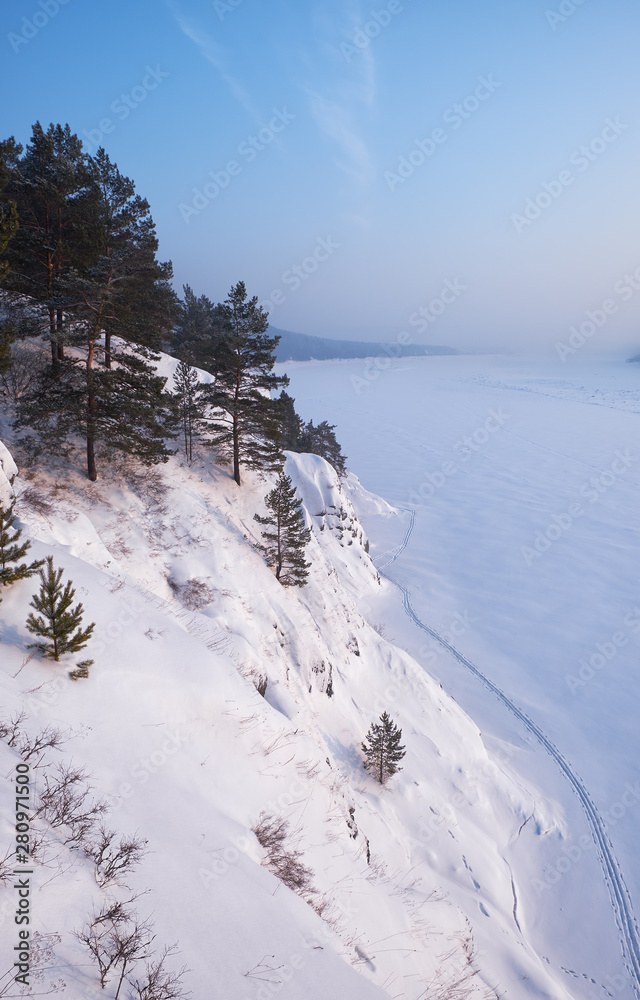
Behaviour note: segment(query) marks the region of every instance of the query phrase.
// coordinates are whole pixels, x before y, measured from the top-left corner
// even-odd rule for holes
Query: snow
[[[12,482],[18,471],[17,467],[10,453],[4,444],[0,441],[0,504],[5,505],[9,504],[13,496]]]
[[[316,420],[329,413],[349,459],[364,485],[396,508],[396,515],[354,501],[372,542],[373,562],[396,583],[371,609],[394,636],[456,699],[480,727],[487,747],[517,747],[512,766],[560,806],[557,826],[533,837],[528,823],[510,853],[519,899],[518,916],[529,940],[582,996],[634,996],[631,950],[639,939],[633,909],[640,899],[640,862],[637,851],[640,741],[638,725],[640,620],[637,578],[640,390],[638,368],[620,360],[571,358],[567,363],[502,357],[456,357],[374,362],[300,363],[281,366],[291,377],[290,391],[303,418]],[[603,848],[594,844],[594,823],[581,788],[598,814],[618,870],[614,886],[602,866]],[[550,741],[579,784],[574,784],[535,731]],[[495,687],[491,690],[469,667],[476,668]],[[622,903],[611,906],[619,889]],[[529,727],[512,709],[527,716]]]
[[[526,728],[448,652],[405,615],[405,601],[519,704],[567,754],[601,809],[606,806],[596,774],[611,775],[624,756],[591,735],[559,727],[563,711],[576,727],[590,720],[585,700],[561,691],[562,671],[560,618],[547,646],[541,634],[575,557],[555,545],[525,574],[512,550],[556,509],[558,488],[570,500],[556,458],[530,450],[527,419],[538,427],[537,396],[510,387],[519,373],[487,359],[425,358],[395,364],[358,396],[349,381],[362,362],[287,365],[301,415],[336,422],[354,473],[344,485],[318,456],[288,454],[286,469],[301,495],[312,536],[310,581],[303,589],[282,589],[255,547],[269,483],[249,474],[241,489],[205,452],[190,469],[177,457],[147,473],[119,465],[91,484],[71,472],[63,479],[42,470],[16,482],[19,515],[36,559],[52,553],[97,628],[85,654],[95,660],[86,681],[67,676],[78,655],[55,664],[30,655],[24,625],[35,580],[4,590],[0,614],[3,719],[25,710],[30,735],[52,724],[71,736],[56,757],[87,768],[96,793],[109,801],[108,825],[148,840],[149,852],[127,882],[141,916],[153,915],[158,944],[177,942],[194,998],[218,994],[236,1000],[350,997],[446,998],[463,979],[462,995],[567,999],[611,995],[613,978],[623,972],[619,937],[595,849],[540,895],[534,890],[548,864],[589,830],[566,782]],[[86,949],[73,937],[103,901],[127,890],[99,886],[83,853],[62,845],[60,829],[51,831],[46,864],[35,871],[34,931],[61,935],[44,981],[59,976],[68,984],[55,995],[103,997]],[[284,817],[317,889],[316,910],[270,874],[253,828],[262,812]],[[422,506],[408,496],[448,457],[458,437],[485,422],[488,410],[516,399],[507,423]],[[382,789],[362,768],[361,740],[384,709],[401,726],[407,751],[402,771]],[[622,537],[612,518],[614,555],[594,528],[581,574],[610,559],[623,567]],[[622,818],[609,833],[633,893],[630,827]],[[556,407],[586,405],[545,395],[551,444],[560,448]],[[13,889],[0,887],[0,920],[12,931]],[[10,842],[11,785],[2,782],[3,841]],[[19,757],[5,742],[0,745],[3,773],[10,777]],[[627,672],[627,702],[615,701],[622,718],[632,713],[633,677]],[[535,505],[520,506],[529,479],[538,487]],[[3,933],[1,960],[8,969],[13,935]],[[508,588],[501,580],[505,568],[520,570]],[[609,455],[610,441],[601,429],[599,453]],[[564,651],[582,620],[574,613]],[[597,510],[620,496],[612,487]],[[633,643],[614,662],[622,670]],[[594,601],[605,586],[590,582]],[[638,419],[628,407],[620,420]],[[266,677],[265,698],[255,688]]]

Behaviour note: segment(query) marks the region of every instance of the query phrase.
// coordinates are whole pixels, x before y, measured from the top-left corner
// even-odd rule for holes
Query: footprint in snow
[[[485,916],[490,917],[490,915],[482,903],[479,903],[479,906],[480,910]]]

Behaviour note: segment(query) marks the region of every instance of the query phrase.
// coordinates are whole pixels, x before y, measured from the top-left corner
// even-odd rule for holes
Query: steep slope
[[[41,792],[59,760],[87,769],[96,793],[108,800],[107,826],[148,840],[148,855],[118,885],[95,876],[92,863],[69,839],[69,827],[34,821],[45,841],[32,878],[32,934],[37,931],[43,976],[39,990],[56,981],[55,996],[115,996],[117,974],[102,991],[88,949],[73,936],[104,904],[139,896],[132,905],[143,919],[152,915],[158,944],[177,942],[193,997],[257,998],[400,997],[570,997],[525,940],[517,920],[517,878],[504,855],[526,820],[541,834],[562,825],[562,819],[510,771],[508,746],[501,762],[489,755],[474,724],[410,656],[386,640],[361,614],[383,587],[349,496],[394,516],[384,502],[364,493],[352,476],[347,493],[330,466],[315,455],[289,455],[287,469],[301,494],[312,533],[310,582],[300,591],[283,590],[254,547],[267,484],[250,477],[242,490],[208,459],[189,469],[176,460],[148,473],[121,467],[96,484],[43,472],[15,482],[19,512],[37,558],[49,554],[72,580],[97,632],[85,653],[95,660],[88,679],[73,682],[67,674],[79,655],[54,664],[29,653],[24,625],[34,580],[5,590],[0,608],[3,720],[27,713],[11,746],[1,744],[2,774],[12,777],[21,746],[52,725],[69,738],[31,771]],[[402,772],[382,789],[363,770],[359,746],[368,728],[384,709],[401,725],[407,750]],[[268,871],[268,853],[251,830],[264,815],[288,821],[287,843],[309,871],[306,902]],[[13,784],[2,782],[3,844],[13,838]],[[9,881],[0,891],[0,912],[9,929],[16,895]],[[4,934],[1,973],[11,965],[12,934]],[[16,472],[5,450],[0,456],[8,480]]]

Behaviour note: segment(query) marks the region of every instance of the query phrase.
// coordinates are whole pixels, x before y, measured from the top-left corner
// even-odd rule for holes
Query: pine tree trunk
[[[56,367],[58,360],[58,356],[56,340],[56,316],[54,308],[49,308],[49,321],[50,337],[51,351],[52,365]]]
[[[238,414],[234,412],[233,419],[233,456],[234,478],[239,487],[241,485],[240,468],[239,426]]]
[[[56,329],[57,349],[57,360],[64,360],[63,328],[63,310],[58,308],[57,313]]]
[[[281,517],[278,511],[277,518],[277,551],[276,574],[276,579],[279,580],[282,568],[283,558],[281,540]]]
[[[95,456],[95,434],[96,412],[96,402],[92,368],[93,354],[93,347],[91,347],[87,360],[87,437],[86,441],[87,449],[87,476],[91,482],[95,482],[98,477]]]
[[[380,750],[380,756],[379,779],[379,783],[382,784],[383,782],[383,773],[384,751],[384,732],[382,735],[382,740]]]
[[[94,429],[92,425],[88,423],[87,430],[87,474],[89,481],[96,482],[98,477],[95,456],[95,440]]]

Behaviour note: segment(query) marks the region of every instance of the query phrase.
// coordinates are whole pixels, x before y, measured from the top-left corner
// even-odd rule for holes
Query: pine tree
[[[214,374],[215,366],[214,358],[221,343],[224,312],[222,305],[214,305],[205,294],[197,297],[190,286],[187,284],[183,286],[184,300],[180,304],[180,314],[173,338],[173,352],[178,358]]]
[[[276,401],[280,410],[281,432],[281,446],[283,450],[299,451],[299,443],[303,428],[303,423],[300,417],[295,410],[295,399],[283,390]]]
[[[94,284],[92,298],[96,305],[104,335],[104,366],[110,368],[112,358],[111,339],[116,337],[158,351],[179,315],[178,300],[170,285],[172,274],[172,263],[157,261],[158,240],[148,201],[136,194],[134,182],[123,175],[101,147],[88,163],[96,193],[96,259],[83,273]]]
[[[365,756],[365,768],[382,784],[390,777],[401,769],[398,764],[404,757],[406,753],[405,748],[399,744],[403,733],[393,722],[386,711],[380,717],[380,724],[372,723],[362,746]]]
[[[30,605],[39,615],[29,614],[26,625],[28,631],[49,641],[30,644],[28,648],[36,649],[57,662],[62,654],[69,652],[77,652],[85,647],[95,628],[95,623],[90,624],[85,630],[81,628],[84,609],[82,603],[70,608],[76,591],[69,580],[63,590],[61,581],[63,569],[54,570],[53,557],[49,556],[46,561],[46,568],[39,571],[41,582],[39,594],[34,594]]]
[[[201,404],[201,385],[197,371],[184,361],[180,361],[174,375],[173,384],[182,426],[185,454],[189,463],[193,462],[193,441],[198,432],[198,428],[203,416],[203,408]]]
[[[4,143],[5,157],[11,168],[6,193],[17,205],[18,229],[7,250],[7,258],[10,270],[7,287],[29,296],[46,307],[48,318],[47,335],[51,343],[51,358],[54,366],[64,358],[64,328],[65,302],[60,286],[70,268],[81,269],[96,255],[96,229],[97,191],[80,139],[66,126],[51,124],[46,131],[37,121],[33,127],[31,139],[22,156],[22,148],[9,139]]]
[[[286,450],[318,454],[332,464],[340,476],[346,475],[346,460],[334,434],[335,426],[325,421],[315,426],[312,420],[305,424],[295,410],[295,400],[283,390],[275,401],[278,411],[280,448]]]
[[[223,307],[223,324],[220,339],[209,369],[217,380],[207,393],[207,401],[222,412],[223,418],[212,422],[212,443],[224,452],[229,452],[233,465],[233,475],[237,484],[241,485],[241,462],[248,467],[264,470],[281,469],[283,461],[278,445],[279,413],[270,393],[289,383],[288,377],[274,375],[275,351],[279,338],[267,336],[268,315],[258,304],[257,296],[248,300],[244,281],[232,287]]]
[[[281,472],[275,488],[265,496],[265,503],[271,514],[266,517],[255,514],[254,519],[269,529],[262,532],[265,544],[259,546],[265,557],[269,566],[275,567],[276,577],[283,586],[303,586],[306,582],[310,565],[305,559],[305,547],[311,538],[311,531],[305,527],[304,515],[302,511],[302,501],[298,498],[290,477]]]
[[[65,305],[64,340],[74,348],[73,357],[59,359],[43,372],[39,381],[20,402],[18,422],[36,432],[47,446],[62,451],[75,436],[84,438],[88,478],[94,482],[98,476],[96,448],[102,442],[108,458],[115,450],[133,455],[147,466],[166,461],[170,453],[164,439],[174,435],[174,406],[172,398],[165,390],[166,379],[157,375],[152,362],[158,358],[153,352],[171,326],[175,310],[175,297],[169,285],[172,265],[156,262],[157,237],[147,201],[136,196],[133,183],[122,175],[101,148],[89,167],[96,193],[93,225],[96,251],[91,262],[80,268],[68,268],[56,285]]]
[[[319,455],[327,460],[333,466],[340,476],[346,475],[346,461],[334,433],[335,425],[329,425],[327,421],[323,421],[315,427],[312,420],[304,426],[300,436],[297,451],[308,452]]]
[[[12,139],[0,143],[0,284],[5,280],[9,271],[9,266],[7,262],[2,260],[1,256],[18,230],[18,215],[16,203],[12,200],[5,200],[3,194],[10,176],[10,163],[15,161],[15,156],[19,148]]]
[[[14,512],[15,504],[15,499],[6,510],[0,503],[0,582],[5,586],[30,577],[36,573],[44,564],[44,560],[35,561],[30,564],[20,562],[26,555],[32,543],[27,541],[20,544],[22,529],[15,527],[16,516]]]

